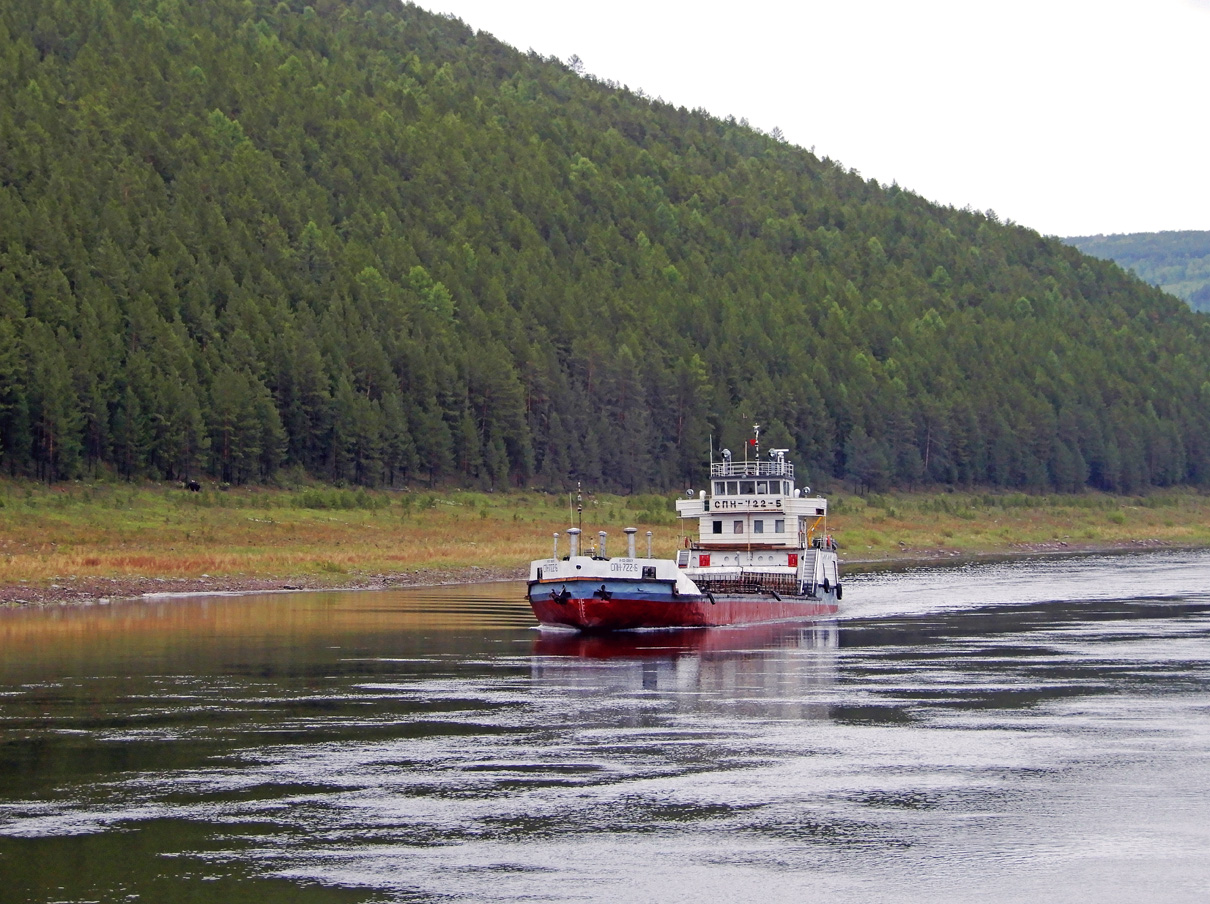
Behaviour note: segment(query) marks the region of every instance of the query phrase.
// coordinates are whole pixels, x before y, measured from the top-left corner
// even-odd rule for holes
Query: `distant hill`
[[[1210,312],[1210,231],[1165,231],[1156,233],[1117,234],[1074,237],[1062,239],[1067,243],[1092,256],[1114,261],[1137,274],[1143,280],[1185,300],[1196,310]]]
[[[0,4],[0,469],[50,480],[96,475],[177,479],[205,474],[233,483],[314,478],[367,485],[594,486],[627,490],[699,486],[710,441],[738,450],[754,418],[768,446],[787,448],[811,485],[953,485],[1070,491],[1210,483],[1210,319],[1111,264],[987,213],[939,206],[736,122],[650,98],[397,0],[7,0]]]

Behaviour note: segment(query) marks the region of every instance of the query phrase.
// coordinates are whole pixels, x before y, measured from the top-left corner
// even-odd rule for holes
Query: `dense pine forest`
[[[484,487],[590,485],[627,491],[699,483],[710,442],[735,446],[758,420],[767,446],[787,446],[811,483],[847,480],[860,487],[947,485],[1134,492],[1152,486],[1210,483],[1210,320],[1114,266],[988,213],[940,207],[748,127],[596,79],[556,60],[519,52],[459,22],[387,0],[7,0],[0,8],[0,457],[5,472],[53,481],[94,476],[251,482],[302,478],[371,486],[458,483]]]
[[[1065,242],[1092,256],[1113,260],[1145,281],[1187,301],[1194,310],[1210,312],[1210,231],[1167,231],[1163,232],[1101,235],[1064,238]]]

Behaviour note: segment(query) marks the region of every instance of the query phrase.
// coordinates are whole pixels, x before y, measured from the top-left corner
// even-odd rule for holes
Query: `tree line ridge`
[[[1068,237],[1065,242],[1092,256],[1114,261],[1147,282],[1187,301],[1194,310],[1210,313],[1210,231],[1174,230],[1155,233],[1139,233]]]

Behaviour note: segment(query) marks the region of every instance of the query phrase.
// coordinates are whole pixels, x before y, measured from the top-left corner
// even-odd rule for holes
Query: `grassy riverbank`
[[[552,533],[569,526],[569,496],[527,492],[501,493],[242,488],[191,493],[173,486],[112,483],[48,485],[0,480],[0,602],[47,601],[129,595],[153,590],[260,589],[287,587],[366,586],[519,577],[529,559],[549,553]],[[1182,491],[1127,498],[1090,494],[1075,496],[1030,496],[1022,494],[926,493],[861,497],[840,493],[832,497],[831,529],[848,563],[1155,546],[1210,546],[1210,497]],[[591,538],[599,528],[610,532],[611,553],[624,550],[623,526],[639,527],[641,551],[646,530],[654,531],[656,556],[670,556],[682,538],[669,496],[624,496],[585,496],[584,529]]]
[[[835,497],[832,501],[831,515],[844,556],[851,561],[883,561],[901,559],[1115,549],[1146,547],[1210,547],[1210,496],[1184,491],[1167,491],[1136,497],[1119,497],[1097,494],[1035,496],[1026,494],[930,493]]]

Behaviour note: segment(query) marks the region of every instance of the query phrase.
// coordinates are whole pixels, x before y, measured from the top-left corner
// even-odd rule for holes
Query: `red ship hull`
[[[616,595],[610,599],[572,597],[562,601],[545,597],[531,598],[531,606],[539,622],[545,625],[570,627],[585,631],[608,631],[647,628],[710,627],[826,617],[837,614],[838,605],[834,594],[827,594],[822,599],[788,598],[776,599],[771,596],[757,595],[738,597],[706,597],[666,600],[620,598]]]

